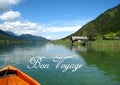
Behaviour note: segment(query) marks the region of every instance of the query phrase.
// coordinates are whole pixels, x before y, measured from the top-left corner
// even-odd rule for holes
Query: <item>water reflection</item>
[[[30,55],[31,56],[37,55],[35,54],[39,52],[36,52],[35,48],[37,48],[38,46],[38,45],[32,45],[30,44],[26,45],[28,44],[24,44],[22,45],[0,45],[0,60],[1,66],[0,64],[1,68],[3,66],[5,66],[9,64],[13,64],[11,65],[17,64],[26,63],[26,59],[27,61]],[[39,44],[39,48],[43,48],[41,47],[45,45],[40,45]],[[40,50],[36,50],[38,51]]]
[[[111,80],[116,80],[120,82],[120,48],[111,48],[113,49],[109,48],[109,50],[105,48],[99,49],[101,48],[93,48],[89,47],[86,52],[83,52],[79,50],[75,51],[80,55],[81,55],[84,60],[86,61],[86,65],[90,67],[90,66],[95,67],[97,67],[99,70],[104,71],[104,74],[111,77],[113,79]]]
[[[114,51],[116,52],[111,51],[111,53],[103,51],[97,51],[94,49],[89,49],[82,47],[75,48],[75,47],[71,49],[70,47],[66,47],[61,45],[45,44],[34,44],[36,45],[31,44],[23,45],[10,45],[0,46],[0,67],[2,67],[8,64],[11,64],[20,69],[29,75],[34,78],[38,81],[42,83],[42,85],[50,85],[48,84],[55,85],[61,85],[59,84],[66,85],[120,85],[120,76],[119,71],[120,73],[120,69],[119,64],[120,66],[119,60],[120,60],[119,56],[119,52]],[[55,67],[56,63],[51,60],[52,59],[56,57],[60,57],[63,58],[67,56],[72,57],[72,59],[68,59],[63,62],[65,64],[81,64],[84,66],[73,73],[71,70],[67,70],[66,72],[62,72],[62,69],[56,69]],[[50,65],[48,69],[28,69],[27,67],[29,64],[29,60],[34,57],[44,57],[49,58],[43,62],[41,63],[45,64],[49,63]],[[115,79],[117,80],[112,80]]]

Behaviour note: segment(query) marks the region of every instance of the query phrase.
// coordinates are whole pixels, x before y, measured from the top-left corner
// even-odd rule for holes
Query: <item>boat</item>
[[[41,84],[26,74],[20,70],[16,68],[11,65],[9,65],[5,67],[0,70],[0,85],[41,85]]]

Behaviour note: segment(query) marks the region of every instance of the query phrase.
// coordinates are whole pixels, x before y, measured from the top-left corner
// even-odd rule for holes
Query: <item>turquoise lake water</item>
[[[73,48],[60,45],[46,44],[34,44],[36,45],[31,44],[25,45],[27,44],[23,45],[0,45],[0,68],[1,68],[9,64],[14,66],[17,68],[18,68],[33,78],[39,82],[43,85],[120,85],[120,50],[106,51],[99,51],[83,47],[81,47]]]

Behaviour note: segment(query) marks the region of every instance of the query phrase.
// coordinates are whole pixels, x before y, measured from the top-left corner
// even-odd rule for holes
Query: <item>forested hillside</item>
[[[89,36],[87,37],[92,38],[96,36],[106,36],[110,37],[108,36],[116,37],[120,37],[120,3],[119,5],[115,7],[108,10],[102,14],[97,17],[97,18],[92,21],[90,21],[90,22],[86,24],[76,32],[69,36],[68,36],[65,38],[63,39],[70,38],[72,36]]]

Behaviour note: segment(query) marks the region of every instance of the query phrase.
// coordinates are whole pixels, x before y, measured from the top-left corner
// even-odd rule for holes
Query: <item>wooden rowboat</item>
[[[29,76],[18,69],[10,65],[9,65],[5,67],[0,70],[0,85],[41,85],[41,84],[37,82],[37,81],[30,77]]]

